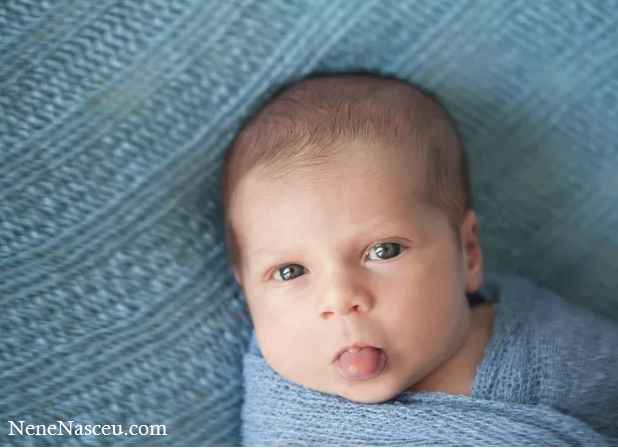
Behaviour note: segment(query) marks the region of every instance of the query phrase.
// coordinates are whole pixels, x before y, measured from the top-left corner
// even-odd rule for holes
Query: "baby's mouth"
[[[349,381],[366,381],[377,377],[382,371],[386,364],[386,353],[382,349],[370,346],[358,347],[354,346],[343,351],[336,358],[333,364],[337,373],[343,379]]]

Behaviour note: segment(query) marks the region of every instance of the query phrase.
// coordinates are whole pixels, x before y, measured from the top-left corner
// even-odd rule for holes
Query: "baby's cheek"
[[[320,343],[314,334],[314,329],[310,324],[310,317],[300,311],[293,316],[289,313],[268,318],[264,316],[261,322],[255,324],[258,341],[262,341],[262,352],[265,358],[275,371],[293,381],[300,382],[307,377],[315,374],[315,366],[319,363],[317,359],[321,350]]]
[[[424,358],[430,358],[433,352],[442,351],[443,347],[451,338],[451,333],[457,330],[461,305],[460,302],[465,300],[463,293],[458,294],[455,285],[455,281],[450,280],[448,276],[428,275],[426,270],[418,269],[416,275],[409,276],[409,282],[390,292],[383,301],[384,314],[381,320],[390,340],[395,341],[401,351],[405,351],[418,362],[422,362]]]

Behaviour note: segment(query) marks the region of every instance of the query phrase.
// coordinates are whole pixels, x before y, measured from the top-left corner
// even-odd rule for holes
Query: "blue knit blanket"
[[[492,338],[486,349],[469,397],[424,392],[420,393],[403,392],[392,400],[378,404],[360,404],[335,396],[304,388],[285,379],[272,370],[261,355],[254,334],[244,360],[246,397],[243,409],[243,445],[251,446],[540,446],[616,445],[618,439],[618,324],[573,306],[551,292],[513,275],[494,275],[483,285],[483,295],[496,306],[496,318]]]
[[[469,150],[474,194],[487,266],[522,273],[570,300],[618,319],[618,187],[618,104],[617,1],[443,0],[0,0],[0,445],[237,445],[240,441],[240,415],[243,398],[242,361],[252,328],[242,293],[235,283],[225,253],[218,195],[218,172],[222,155],[244,119],[282,85],[314,71],[367,70],[396,75],[436,92],[457,119]],[[48,425],[60,420],[83,425],[166,425],[167,436],[43,435],[9,436],[9,420]]]

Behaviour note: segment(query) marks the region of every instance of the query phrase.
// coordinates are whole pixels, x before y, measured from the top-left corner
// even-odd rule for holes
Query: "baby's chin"
[[[359,403],[370,404],[375,404],[385,402],[390,400],[398,395],[406,389],[404,388],[392,386],[381,386],[380,388],[364,387],[360,386],[355,388],[349,388],[335,392],[335,394],[345,399]]]
[[[384,402],[390,400],[405,391],[409,389],[408,385],[394,380],[385,376],[373,379],[369,381],[360,381],[348,383],[339,383],[332,385],[325,392],[336,395],[348,400],[360,403],[369,404],[375,404]]]
[[[373,391],[356,390],[354,391],[346,391],[338,395],[343,398],[352,401],[365,404],[376,404],[380,403],[385,402],[399,395],[402,391],[398,390],[390,391],[386,391],[382,390],[377,392]]]

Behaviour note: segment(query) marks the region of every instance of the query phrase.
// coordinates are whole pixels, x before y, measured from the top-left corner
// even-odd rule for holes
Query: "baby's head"
[[[479,288],[483,274],[477,221],[472,210],[465,155],[456,129],[443,108],[426,94],[401,81],[364,75],[314,76],[280,92],[245,125],[226,154],[222,178],[222,195],[229,252],[235,276],[244,291],[262,354],[275,372],[300,385],[360,402],[382,402],[406,390],[451,358],[460,349],[470,324],[470,309],[465,295]]]

